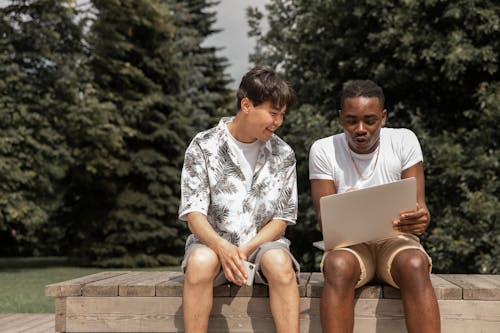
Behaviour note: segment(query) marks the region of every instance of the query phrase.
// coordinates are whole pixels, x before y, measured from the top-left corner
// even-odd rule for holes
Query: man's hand
[[[412,233],[418,235],[420,235],[424,233],[428,226],[430,221],[430,213],[426,207],[420,207],[417,202],[417,209],[413,211],[408,211],[400,213],[399,218],[393,220],[393,228],[399,232]]]
[[[245,283],[247,278],[247,274],[244,266],[241,260],[245,260],[247,258],[245,254],[236,246],[224,239],[222,239],[218,244],[216,251],[226,278],[230,281],[240,286],[241,286]]]

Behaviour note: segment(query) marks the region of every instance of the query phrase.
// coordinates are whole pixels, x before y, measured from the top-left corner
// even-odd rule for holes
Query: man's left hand
[[[430,213],[426,207],[420,207],[417,202],[417,209],[412,211],[408,211],[400,213],[399,218],[393,219],[393,228],[399,232],[410,233],[420,235],[424,233],[428,226],[430,221]]]

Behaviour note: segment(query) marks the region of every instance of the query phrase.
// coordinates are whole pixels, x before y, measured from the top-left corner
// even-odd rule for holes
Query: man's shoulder
[[[210,128],[197,133],[193,139],[193,141],[202,146],[209,146],[207,147],[213,146],[214,142],[219,142],[220,140],[221,130],[218,125],[214,127]]]
[[[415,133],[411,130],[407,128],[391,128],[383,127],[381,130],[381,134],[385,136],[392,137],[400,137],[411,136],[415,136]]]
[[[343,133],[339,133],[337,134],[336,134],[325,137],[318,139],[313,142],[313,146],[325,148],[326,147],[330,148],[334,148],[334,145],[341,143],[343,139],[345,134]]]
[[[287,143],[285,141],[275,134],[273,134],[269,140],[273,151],[273,155],[275,152],[286,153],[294,153],[294,152],[290,145]]]

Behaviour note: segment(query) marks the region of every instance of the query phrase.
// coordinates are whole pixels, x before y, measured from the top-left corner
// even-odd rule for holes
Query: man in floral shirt
[[[296,161],[293,150],[273,132],[282,124],[285,112],[295,101],[295,94],[292,88],[270,68],[258,66],[251,70],[243,77],[237,95],[238,112],[235,117],[222,118],[217,126],[195,136],[186,152],[181,182],[181,203],[179,209],[179,218],[187,223],[192,233],[188,238],[182,267],[185,273],[183,301],[185,331],[190,332],[206,332],[213,299],[213,286],[229,281],[241,286],[248,278],[242,259],[255,263],[255,282],[269,285],[271,309],[277,332],[298,333],[299,318],[299,298],[297,285],[299,265],[289,250],[289,242],[284,236],[287,225],[295,224],[297,215]]]

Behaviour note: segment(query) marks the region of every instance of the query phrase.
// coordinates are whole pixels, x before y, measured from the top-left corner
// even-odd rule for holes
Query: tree
[[[72,217],[68,230],[72,239],[74,258],[84,258],[87,263],[104,266],[146,266],[178,264],[183,252],[183,239],[187,233],[185,224],[177,222],[180,175],[185,148],[199,126],[208,126],[213,113],[225,105],[227,94],[223,72],[225,62],[214,55],[214,50],[199,46],[211,23],[209,14],[204,11],[210,4],[200,1],[183,2],[138,0],[108,1],[94,0],[96,18],[91,27],[89,42],[91,62],[100,101],[112,106],[109,123],[120,129],[119,143],[114,150],[106,151],[109,167],[100,169],[81,178],[82,172],[73,178],[75,191],[68,196],[66,217]],[[206,29],[200,33],[196,28]]]
[[[282,70],[298,92],[302,111],[310,110],[299,123],[290,123],[287,129],[313,124],[318,114],[325,117],[325,128],[338,129],[333,121],[339,106],[339,96],[343,82],[357,78],[370,78],[384,87],[387,98],[386,107],[390,110],[388,126],[407,126],[416,131],[422,141],[427,177],[427,198],[434,220],[423,240],[434,260],[435,270],[446,272],[500,272],[500,264],[491,259],[499,252],[498,207],[499,188],[498,169],[498,76],[500,9],[493,1],[482,0],[474,1],[423,1],[409,0],[405,1],[369,0],[353,2],[339,0],[321,1],[287,0],[274,0],[268,6],[269,31],[262,33],[258,26],[264,15],[254,8],[248,11],[251,34],[257,41],[256,51],[252,58],[255,63],[266,63]],[[293,249],[302,255],[315,256],[309,245],[298,241],[303,238],[302,229],[296,233],[291,229]],[[310,205],[301,210],[299,220],[309,231],[315,228]],[[306,126],[303,135],[315,139],[320,136],[313,126]],[[299,179],[307,178],[306,167],[307,160],[299,160]],[[306,262],[305,266],[311,269],[314,262]],[[284,127],[282,136],[287,137],[287,131]]]
[[[75,131],[84,131],[93,125],[85,117],[90,101],[83,101],[81,97],[84,90],[92,90],[83,79],[88,77],[83,59],[82,26],[77,19],[78,12],[71,1],[44,0],[40,1],[14,1],[0,10],[1,37],[0,68],[0,112],[2,121],[0,135],[0,205],[1,209],[0,226],[2,243],[9,245],[2,248],[2,255],[35,255],[57,251],[57,242],[49,241],[61,235],[60,230],[54,229],[50,222],[61,206],[66,190],[64,181],[76,158],[73,144]],[[100,109],[92,107],[96,113]],[[47,239],[44,235],[54,237]]]

